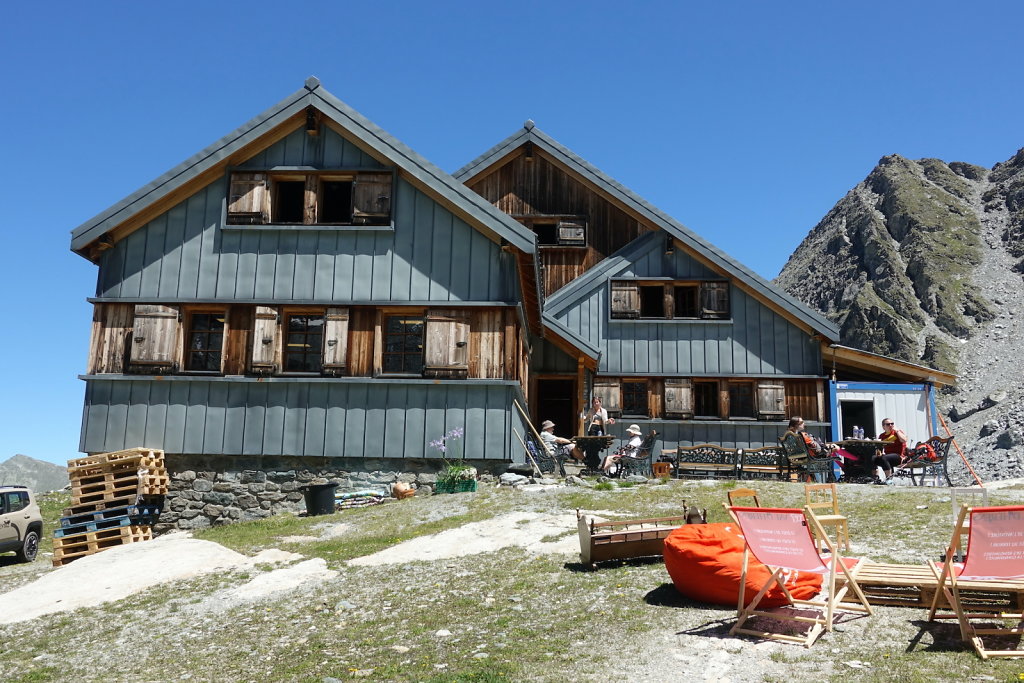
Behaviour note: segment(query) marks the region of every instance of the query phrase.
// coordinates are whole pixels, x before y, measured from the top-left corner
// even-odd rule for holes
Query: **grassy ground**
[[[727,637],[736,610],[691,602],[678,596],[661,562],[614,563],[592,572],[579,565],[577,555],[529,555],[515,548],[450,560],[352,568],[345,561],[411,539],[513,511],[567,514],[578,508],[639,517],[678,514],[683,500],[708,509],[709,521],[726,521],[721,502],[734,483],[672,482],[601,491],[566,488],[535,493],[488,488],[475,493],[419,498],[313,518],[283,517],[207,530],[196,535],[250,555],[264,548],[280,548],[322,559],[340,574],[333,580],[277,600],[222,608],[209,598],[220,589],[241,583],[256,571],[223,573],[152,589],[121,602],[0,627],[0,678],[6,681],[81,680],[286,680],[481,681],[650,680],[853,681],[1018,680],[1024,661],[985,662],[961,647],[954,624],[927,624],[924,609],[879,608],[874,617],[846,620],[811,649]],[[921,562],[940,553],[951,532],[951,507],[945,490],[841,485],[842,510],[849,517],[854,553],[884,562]],[[0,560],[0,585],[5,590],[50,570],[48,556],[28,567]],[[759,483],[763,505],[792,506],[802,504],[802,488],[795,484]],[[992,504],[1024,502],[1024,489],[993,491]],[[51,526],[66,502],[43,503]],[[349,525],[337,538],[320,538],[327,524]],[[574,524],[566,524],[565,536],[575,536]]]

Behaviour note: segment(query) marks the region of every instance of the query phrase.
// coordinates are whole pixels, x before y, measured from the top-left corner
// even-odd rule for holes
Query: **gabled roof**
[[[141,213],[157,205],[178,189],[232,162],[233,156],[311,106],[361,144],[393,163],[426,191],[433,194],[470,223],[502,239],[523,252],[535,254],[535,237],[531,231],[491,205],[474,192],[428,161],[321,87],[318,79],[310,77],[302,88],[198,153],[73,230],[71,249],[85,256],[87,246]]]
[[[839,369],[873,372],[883,371],[902,381],[929,382],[939,387],[955,385],[956,375],[922,365],[836,344],[822,345],[822,359],[827,369],[831,363],[832,370]]]
[[[803,304],[697,235],[680,223],[536,128],[533,121],[527,121],[524,127],[454,173],[455,178],[467,184],[497,167],[508,157],[525,144],[529,143],[569,170],[579,178],[642,220],[669,233],[686,248],[717,269],[733,277],[757,296],[808,325],[815,332],[831,340],[839,340],[839,327],[820,313]],[[546,309],[582,290],[590,283],[622,265],[620,260],[632,252],[631,245],[627,245],[576,280],[565,286],[547,300]],[[644,236],[633,242],[646,244]]]

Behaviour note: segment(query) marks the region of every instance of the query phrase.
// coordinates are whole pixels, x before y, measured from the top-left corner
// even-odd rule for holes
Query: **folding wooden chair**
[[[961,509],[940,573],[935,564],[929,564],[938,581],[937,589],[929,612],[929,619],[958,618],[962,640],[971,643],[982,660],[992,657],[1024,657],[1024,650],[991,650],[984,643],[982,637],[991,635],[1016,637],[1018,641],[1024,636],[1024,530],[1024,506],[986,507],[971,508],[964,505]],[[964,527],[969,520],[969,531],[966,559],[962,564],[953,562],[954,553]],[[1013,627],[996,627],[978,628],[971,621],[979,619],[990,621],[1011,619],[1018,623]],[[936,614],[940,595],[944,596],[953,610],[953,614]],[[962,591],[972,591],[966,605]]]
[[[728,510],[740,528],[745,544],[737,608],[738,618],[729,634],[741,633],[784,642],[794,642],[810,647],[823,631],[832,631],[834,612],[851,588],[859,603],[842,604],[840,609],[874,614],[854,577],[864,561],[859,559],[852,569],[848,567],[810,510],[748,507],[732,507]],[[815,572],[827,576],[827,597],[823,600],[802,600],[794,598],[785,585],[784,574],[788,571]],[[774,582],[778,585],[794,607],[816,609],[816,616],[757,610],[757,606]],[[811,624],[809,631],[801,636],[744,628],[744,623],[753,616],[783,621]],[[744,606],[746,579],[750,553],[773,573],[748,605]],[[829,547],[830,555],[826,561],[818,552],[810,532],[814,526]],[[836,579],[839,570],[847,577],[844,586],[837,590]]]
[[[949,488],[950,492],[952,512],[952,524],[956,525],[961,508],[965,505],[969,507],[987,507],[989,502],[988,495],[988,490],[982,487],[963,487],[959,488]],[[964,549],[962,543],[963,536],[969,532],[970,524],[968,517],[964,524],[961,535],[957,540],[956,555],[954,559],[962,560],[964,556]]]
[[[753,499],[752,507],[761,507],[758,496],[758,492],[756,490],[748,488],[738,488],[728,491],[727,494],[729,507],[737,506],[740,499]]]
[[[805,484],[805,491],[806,507],[810,509],[822,527],[835,527],[837,545],[842,545],[846,552],[850,552],[850,545],[847,518],[839,512],[836,484],[832,483],[828,484]],[[816,541],[819,552],[821,551],[823,537],[819,536]]]

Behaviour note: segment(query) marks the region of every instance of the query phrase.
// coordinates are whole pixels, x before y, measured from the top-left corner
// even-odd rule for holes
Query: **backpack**
[[[925,442],[917,445],[915,448],[910,451],[910,459],[915,461],[934,462],[938,460],[939,458],[934,449],[929,443]]]

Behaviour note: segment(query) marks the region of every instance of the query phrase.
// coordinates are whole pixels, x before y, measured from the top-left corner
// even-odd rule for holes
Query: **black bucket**
[[[337,483],[329,483],[325,484],[310,484],[298,488],[304,496],[308,516],[313,516],[329,514],[335,512],[334,497],[334,490],[340,485]]]

